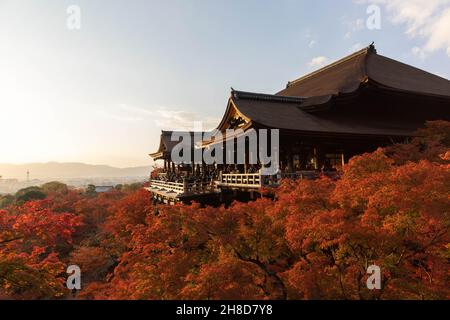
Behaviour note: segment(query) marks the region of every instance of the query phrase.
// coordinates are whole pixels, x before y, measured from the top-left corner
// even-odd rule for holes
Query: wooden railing
[[[220,175],[218,183],[221,186],[244,187],[251,188],[261,188],[263,183],[262,176],[258,173],[255,174],[224,174]]]
[[[211,182],[205,181],[201,181],[203,182],[198,182],[190,183],[186,184],[184,191],[184,194],[200,194],[209,193],[213,191],[214,189],[214,184]]]
[[[283,179],[315,179],[320,175],[315,171],[301,171],[303,172],[289,173],[283,173],[276,175],[261,175],[260,173],[244,174],[222,174],[219,178],[217,184],[222,187],[249,188],[257,188],[274,186],[278,186],[282,178]]]
[[[299,179],[303,180],[304,179],[316,179],[319,175],[319,173],[317,171],[313,170],[305,170],[301,171],[292,173],[282,173],[281,176],[282,179],[291,179],[295,180]]]
[[[180,194],[184,193],[184,184],[182,183],[170,182],[159,180],[150,180],[150,187],[159,189],[163,191],[179,193]]]
[[[214,185],[210,182],[205,181],[199,182],[187,183],[187,181],[181,183],[175,182],[171,182],[160,180],[150,180],[150,188],[156,188],[156,189],[170,193],[176,193],[180,195],[203,194],[212,192],[214,189]]]
[[[240,174],[221,174],[218,179],[212,182],[205,181],[189,183],[187,181],[181,182],[168,182],[161,180],[150,180],[150,189],[155,188],[162,191],[186,196],[204,194],[214,192],[215,186],[222,187],[254,189],[258,189],[262,187],[275,187],[279,185],[281,179],[315,179],[320,175],[315,171],[302,171],[295,173],[283,173],[276,175],[261,175],[260,173]]]

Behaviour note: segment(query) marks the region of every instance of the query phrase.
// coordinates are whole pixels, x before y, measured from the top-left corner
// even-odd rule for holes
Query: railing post
[[[260,169],[258,173],[259,177],[259,185],[261,188],[264,184],[263,181],[262,170]]]
[[[188,182],[186,178],[183,178],[183,193],[187,193],[188,189]]]

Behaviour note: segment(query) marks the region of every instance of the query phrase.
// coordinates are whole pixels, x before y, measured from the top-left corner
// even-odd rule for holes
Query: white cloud
[[[308,42],[308,47],[311,48],[315,47],[317,44],[318,43],[316,35],[312,33],[310,29],[306,29],[304,32],[304,36],[305,38]]]
[[[328,58],[324,56],[317,56],[319,57],[314,57],[308,64],[309,67],[312,68],[319,68],[323,66],[324,66],[330,62],[329,58]]]
[[[204,130],[211,130],[217,127],[220,121],[220,119],[209,117],[192,112],[187,111],[175,110],[171,110],[167,108],[160,108],[155,111],[156,118],[154,119],[156,123],[161,129],[178,130],[194,130],[194,122],[201,122],[202,128]]]
[[[145,108],[125,104],[121,104],[114,108],[109,108],[107,115],[110,117],[120,121],[153,121],[160,129],[167,130],[194,130],[194,122],[202,122],[202,130],[212,130],[219,124],[220,119],[202,115],[197,113],[183,110],[179,110],[162,106],[157,106]]]
[[[346,25],[348,29],[348,30],[344,36],[344,39],[350,39],[353,34],[354,33],[358,31],[363,30],[365,27],[365,22],[363,19],[359,18],[355,20],[348,20],[348,19],[344,17],[342,20],[344,25]]]
[[[394,24],[405,26],[405,32],[409,37],[422,39],[423,43],[419,46],[412,49],[413,53],[422,58],[426,57],[427,54],[440,50],[445,50],[450,57],[450,0],[369,0],[356,2],[360,3],[368,3],[381,5],[385,8],[389,15],[388,19]]]
[[[411,51],[413,54],[414,55],[420,59],[423,60],[425,59],[427,55],[425,51],[425,50],[420,47],[418,47],[416,46],[412,48]]]
[[[365,23],[364,25],[364,20],[360,18],[356,19],[353,25],[353,31],[358,31],[364,29]]]
[[[433,20],[430,25],[425,27],[423,32],[427,38],[427,41],[425,45],[425,50],[432,52],[441,49],[445,49],[448,53],[450,50],[450,7],[447,8],[434,19]]]

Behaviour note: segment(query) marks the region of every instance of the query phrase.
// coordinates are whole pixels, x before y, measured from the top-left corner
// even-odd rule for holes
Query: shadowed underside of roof
[[[362,117],[355,122],[355,118],[338,117],[332,118],[327,118],[305,111],[302,105],[310,99],[304,100],[304,102],[294,101],[279,101],[276,96],[271,100],[267,98],[263,101],[248,95],[243,96],[238,94],[231,98],[233,103],[239,111],[254,123],[259,124],[265,127],[315,133],[352,134],[390,136],[410,136],[414,131],[416,127],[410,127],[393,122],[389,122],[384,116],[378,119],[371,117]],[[317,101],[328,103],[326,99],[321,100],[317,97]]]
[[[368,83],[396,90],[427,95],[450,97],[450,81],[425,71],[400,62],[377,54],[375,49],[372,45],[340,60],[334,63],[302,77],[289,83],[285,89],[277,93],[277,95],[284,96],[291,96],[308,97],[330,95],[353,92],[359,88],[361,84]]]
[[[191,138],[191,144],[194,149],[194,135],[197,132],[187,131],[167,131],[163,130],[161,134],[160,140],[160,144],[157,151],[153,153],[149,154],[155,160],[163,158],[165,153],[170,153],[175,146],[181,141],[181,137],[184,137],[190,134]],[[198,132],[199,136],[203,136],[206,132]],[[172,140],[172,136],[179,140]]]

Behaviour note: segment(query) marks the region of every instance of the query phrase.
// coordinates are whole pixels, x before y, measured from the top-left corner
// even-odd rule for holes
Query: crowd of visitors
[[[247,174],[252,174],[260,172],[262,166],[256,165],[248,165],[245,171],[244,165],[225,165],[220,168],[208,168],[201,170],[195,170],[193,175],[191,169],[185,170],[180,169],[173,171],[172,170],[160,172],[152,176],[152,179],[161,180],[161,181],[179,183],[202,183],[211,182],[219,179],[220,174],[241,174],[245,172]],[[273,179],[288,178],[315,179],[321,176],[326,176],[332,179],[338,179],[340,175],[340,170],[333,166],[329,162],[325,162],[322,166],[320,170],[316,170],[312,164],[310,164],[301,168],[297,165],[290,170],[285,166],[281,166],[280,170],[274,175]]]

